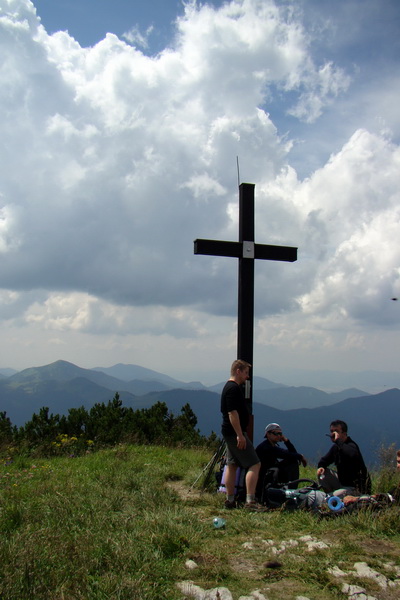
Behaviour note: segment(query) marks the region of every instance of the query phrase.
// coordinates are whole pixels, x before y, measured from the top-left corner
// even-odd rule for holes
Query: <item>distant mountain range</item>
[[[135,365],[118,364],[108,368],[83,369],[71,363],[60,360],[48,365],[27,369],[7,375],[3,370],[0,379],[0,410],[5,412],[14,425],[21,426],[44,406],[48,407],[53,414],[68,414],[68,409],[83,406],[88,409],[96,403],[109,401],[118,392],[124,405],[135,409],[148,408],[156,402],[165,402],[172,413],[178,414],[184,404],[189,403],[198,418],[198,426],[202,434],[208,435],[213,431],[220,433],[220,393],[225,382],[208,387],[198,382],[186,383],[149,369]],[[331,419],[338,418],[348,421],[350,434],[360,445],[367,461],[371,463],[376,457],[376,449],[381,445],[395,444],[400,447],[398,420],[400,405],[400,392],[397,388],[373,395],[358,389],[349,389],[329,394],[315,388],[287,386],[254,376],[253,385],[254,438],[255,443],[262,441],[265,425],[270,422],[279,422],[298,450],[313,460],[328,450],[330,441],[325,436]]]

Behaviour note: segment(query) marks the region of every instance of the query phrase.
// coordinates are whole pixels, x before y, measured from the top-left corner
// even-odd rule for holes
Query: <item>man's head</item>
[[[397,469],[400,470],[400,449],[398,449],[396,455],[396,459]]]
[[[277,443],[282,439],[282,430],[279,424],[275,423],[271,423],[266,426],[265,431],[265,438],[267,438],[269,442],[275,445]]]
[[[242,384],[249,378],[249,370],[251,366],[250,363],[240,359],[237,359],[232,363],[231,368],[231,379],[235,380],[237,383]]]
[[[335,440],[336,439],[338,439],[344,441],[346,440],[348,436],[347,433],[348,429],[347,425],[344,421],[340,420],[335,420],[331,422],[330,426],[330,430],[331,438]],[[334,434],[336,433],[337,435]]]
[[[247,368],[248,370],[251,366],[250,363],[240,359],[237,359],[232,363],[231,368],[231,376],[235,375],[238,369],[241,371],[245,370]]]

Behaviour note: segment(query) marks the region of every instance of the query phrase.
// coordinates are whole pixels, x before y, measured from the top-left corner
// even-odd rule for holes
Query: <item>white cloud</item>
[[[332,323],[351,318],[368,322],[388,323],[392,326],[398,326],[399,314],[385,310],[391,297],[396,296],[400,285],[399,275],[400,253],[397,241],[400,235],[400,195],[396,182],[396,175],[399,171],[400,148],[387,140],[364,131],[357,131],[337,155],[332,156],[329,162],[304,182],[299,182],[291,170],[285,171],[266,189],[266,193],[277,196],[282,204],[292,198],[294,214],[297,210],[298,221],[292,220],[292,228],[299,228],[299,262],[305,265],[299,270],[296,284],[300,305],[306,314],[331,314]]]
[[[126,41],[133,45],[137,44],[141,48],[146,49],[149,47],[148,39],[150,35],[153,31],[153,26],[148,27],[146,31],[142,33],[138,25],[136,25],[128,30],[130,31],[125,32],[122,36]]]
[[[10,328],[14,325],[61,342],[74,333],[94,337],[103,349],[108,348],[107,334],[126,342],[131,352],[137,341],[127,339],[137,335],[143,347],[188,344],[187,362],[208,344],[219,349],[214,360],[232,356],[237,298],[236,260],[192,255],[194,238],[237,239],[237,183],[236,160],[239,156],[241,180],[256,182],[256,237],[258,242],[299,246],[299,261],[293,264],[265,263],[256,266],[257,343],[263,348],[289,342],[292,347],[313,347],[320,338],[327,352],[339,344],[354,349],[368,336],[359,327],[398,328],[399,316],[394,307],[387,308],[386,299],[399,294],[399,148],[387,132],[399,126],[390,85],[381,92],[371,85],[363,95],[391,109],[376,114],[386,120],[379,133],[358,126],[327,162],[302,182],[289,162],[293,141],[280,133],[268,106],[275,94],[284,99],[285,111],[315,127],[325,111],[343,107],[353,87],[349,69],[312,55],[312,31],[306,31],[297,14],[270,0],[236,0],[217,8],[187,4],[184,16],[178,19],[174,43],[152,58],[111,34],[92,48],[83,48],[64,31],[48,36],[28,0],[0,0],[0,154],[0,280],[4,292],[0,299],[0,315]],[[221,333],[219,322],[227,328],[225,342],[217,341],[208,326]],[[145,45],[146,39],[133,30],[129,42]],[[325,146],[337,147],[333,131],[332,140],[324,139]],[[334,331],[349,328],[344,339]]]
[[[342,70],[334,67],[330,62],[323,65],[320,69],[310,75],[306,75],[306,78],[311,79],[312,83],[308,81],[307,90],[302,93],[296,106],[288,110],[288,113],[308,123],[313,123],[320,117],[326,105],[331,103],[338,95],[347,90],[350,84],[350,77]]]

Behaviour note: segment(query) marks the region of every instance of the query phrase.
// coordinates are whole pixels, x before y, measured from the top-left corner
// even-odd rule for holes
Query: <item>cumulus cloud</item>
[[[234,155],[251,156],[251,176],[257,179],[273,176],[282,163],[286,151],[268,115],[258,107],[269,81],[283,81],[287,87],[298,85],[295,72],[307,69],[306,43],[298,25],[285,21],[273,3],[249,1],[229,3],[218,10],[188,4],[185,16],[178,20],[175,47],[151,59],[110,34],[93,48],[83,49],[63,31],[50,37],[36,19],[33,6],[26,0],[7,1],[1,27],[8,40],[3,75],[11,76],[3,88],[13,118],[3,112],[3,143],[8,151],[2,178],[2,248],[8,250],[0,268],[4,287],[28,290],[37,287],[87,291],[121,303],[167,305],[193,304],[202,293],[196,282],[206,272],[204,262],[190,260],[191,244],[198,231],[224,235],[230,225],[226,207],[235,195]],[[204,209],[213,188],[215,197],[211,212]],[[176,265],[165,278],[166,264]],[[22,179],[15,176],[16,169],[25,174]]]
[[[138,25],[136,25],[130,29],[121,36],[128,42],[133,45],[137,45],[146,50],[149,46],[148,39],[153,30],[153,26],[148,27],[145,33],[142,33]]]
[[[339,153],[332,156],[328,163],[303,182],[298,181],[293,170],[284,170],[265,190],[286,205],[292,200],[293,204],[291,228],[299,231],[299,262],[304,264],[296,283],[298,300],[303,311],[308,314],[329,313],[337,324],[338,317],[335,307],[339,308],[343,319],[348,317],[393,325],[398,323],[399,316],[385,309],[390,298],[397,295],[400,288],[399,270],[400,252],[396,241],[400,234],[400,194],[395,182],[399,168],[400,148],[388,140],[359,129]]]
[[[190,2],[177,22],[174,41],[157,56],[148,57],[130,43],[146,49],[147,35],[134,28],[124,36],[129,44],[110,33],[94,47],[83,48],[64,31],[48,35],[29,0],[0,0],[0,147],[0,243],[1,319],[15,318],[56,331],[79,331],[99,335],[111,331],[121,336],[131,333],[195,338],[205,334],[200,315],[235,316],[237,303],[236,260],[193,256],[194,238],[237,239],[237,201],[236,156],[240,159],[242,179],[256,183],[257,242],[299,246],[299,261],[292,265],[277,263],[256,265],[256,307],[261,333],[268,315],[355,321],[397,327],[399,316],[382,309],[387,296],[399,295],[399,147],[386,136],[359,129],[327,163],[302,182],[288,160],[293,141],[279,132],[267,105],[278,89],[292,117],[312,124],[351,87],[350,72],[331,61],[321,61],[312,56],[310,39],[297,14],[270,0],[234,0],[217,8]]]

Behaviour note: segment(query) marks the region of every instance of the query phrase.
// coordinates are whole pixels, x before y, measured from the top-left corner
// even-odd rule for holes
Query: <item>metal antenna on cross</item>
[[[194,254],[230,257],[239,258],[238,287],[238,322],[237,345],[237,358],[241,359],[253,364],[254,324],[254,259],[293,262],[297,260],[297,248],[293,247],[259,244],[255,244],[254,207],[254,184],[242,183],[239,187],[239,242],[234,242],[203,239],[195,239],[194,244]],[[248,434],[253,441],[253,417],[252,392],[253,370],[250,368],[250,380],[245,393],[249,411],[251,416]]]

